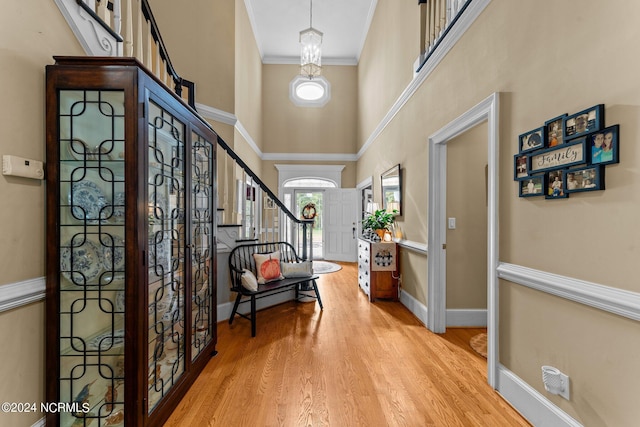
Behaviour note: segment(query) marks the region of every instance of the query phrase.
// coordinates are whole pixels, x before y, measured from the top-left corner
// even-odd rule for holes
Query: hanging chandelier
[[[309,28],[300,32],[299,40],[301,45],[301,63],[300,74],[310,79],[320,76],[321,72],[321,48],[323,33],[312,27],[312,0],[310,0],[310,23]]]

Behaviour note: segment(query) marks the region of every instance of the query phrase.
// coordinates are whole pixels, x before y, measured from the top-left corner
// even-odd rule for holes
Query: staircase
[[[119,56],[134,57],[196,112],[195,95],[195,84],[179,75],[172,64],[159,29],[147,0],[54,0],[86,52],[89,56]],[[240,243],[248,241],[255,242],[268,242],[285,241],[291,243],[303,258],[312,259],[312,220],[301,220],[277,197],[229,146],[222,138],[218,137],[217,166],[218,195],[217,236],[219,252],[227,252]]]

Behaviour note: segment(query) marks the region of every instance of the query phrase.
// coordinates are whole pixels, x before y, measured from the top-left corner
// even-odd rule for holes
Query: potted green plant
[[[388,212],[384,210],[377,210],[373,213],[368,215],[364,218],[362,222],[363,230],[371,229],[375,231],[379,235],[382,240],[386,231],[391,231],[390,228],[394,221],[394,216],[399,212],[396,210],[391,211],[393,212]]]

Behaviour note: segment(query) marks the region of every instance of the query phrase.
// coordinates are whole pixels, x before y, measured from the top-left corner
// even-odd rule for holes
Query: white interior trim
[[[400,290],[400,302],[413,314],[426,326],[428,316],[427,311],[428,311],[427,307],[407,292]]]
[[[23,306],[34,302],[44,300],[45,298],[46,284],[44,276],[32,279],[0,286],[0,312],[2,312]]]
[[[466,327],[481,328],[487,326],[487,309],[446,309],[446,327]]]
[[[261,157],[262,160],[279,161],[343,161],[354,162],[358,160],[355,154],[327,153],[263,153]]]
[[[284,185],[284,183],[292,179],[303,178],[323,178],[335,182],[338,188],[342,187],[341,182],[342,172],[346,165],[315,165],[293,164],[276,164],[274,165],[278,172],[278,188],[281,189]]]
[[[430,231],[427,244],[430,249],[428,260],[428,328],[438,334],[446,331],[446,251],[444,247],[446,242],[446,149],[448,141],[485,121],[488,122],[488,212],[487,236],[488,242],[487,265],[487,314],[488,346],[487,369],[488,383],[495,389],[497,374],[498,340],[498,296],[497,292],[498,238],[498,159],[499,137],[498,133],[499,105],[499,93],[494,93],[429,137],[429,162],[428,227]]]
[[[199,114],[205,118],[220,122],[226,124],[235,126],[238,121],[237,117],[233,113],[226,112],[204,104],[196,103],[196,109]]]
[[[426,255],[428,254],[428,244],[413,241],[404,239],[393,239],[401,247]]]
[[[602,310],[640,322],[640,293],[633,292],[546,272],[508,263],[500,263],[497,269],[498,277],[507,281],[534,289]]]
[[[89,56],[122,56],[122,44],[79,5],[76,0],[54,0],[85,52]]]
[[[498,384],[497,391],[529,422],[535,426],[576,427],[583,427],[580,423],[554,404],[542,394],[525,382],[512,372],[500,364],[498,367]]]

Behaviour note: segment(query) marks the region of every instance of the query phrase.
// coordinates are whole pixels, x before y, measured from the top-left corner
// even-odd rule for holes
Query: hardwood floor
[[[239,318],[230,326],[225,322],[219,324],[218,355],[212,359],[164,426],[337,426],[530,426],[527,422],[486,383],[486,361],[469,347],[468,340],[482,329],[454,329],[441,336],[432,334],[400,303],[385,301],[370,303],[357,284],[357,264],[343,264],[343,269],[336,273],[322,275],[318,283],[324,305],[324,312],[314,303],[287,303],[258,312],[257,337],[251,338],[249,321]]]

